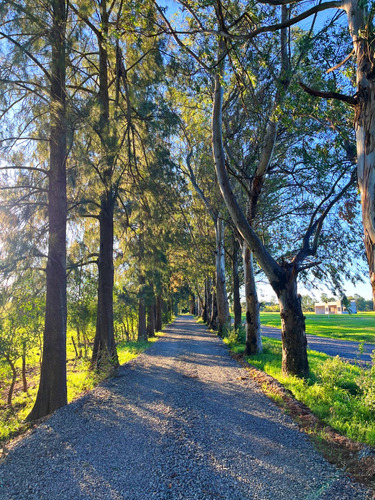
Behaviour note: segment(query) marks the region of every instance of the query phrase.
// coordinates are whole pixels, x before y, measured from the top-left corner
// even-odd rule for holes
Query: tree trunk
[[[77,338],[78,356],[79,359],[83,358],[82,357],[82,345],[81,334],[79,325],[76,326]]]
[[[5,358],[9,365],[11,369],[12,373],[12,379],[10,387],[8,392],[7,403],[8,406],[12,406],[12,399],[15,385],[16,381],[17,374],[14,362],[13,362],[9,356],[5,356]]]
[[[279,301],[282,331],[282,370],[284,374],[307,377],[309,373],[307,353],[307,341],[305,331],[305,318],[302,311],[300,296],[297,293],[297,283],[293,270],[289,273],[289,278],[286,282],[284,287],[277,292]]]
[[[216,294],[214,289],[212,289],[211,296],[211,306],[210,310],[211,314],[209,321],[209,328],[213,330],[217,330],[218,328],[218,320]]]
[[[139,293],[138,316],[138,341],[147,341],[148,337],[147,336],[146,305],[145,298],[145,291],[146,279],[144,273],[142,269],[144,256],[144,246],[143,235],[144,234],[140,233],[139,238],[139,271]]]
[[[73,336],[71,336],[72,343],[74,348],[75,352],[76,359],[78,359],[79,355],[78,357],[78,350]]]
[[[202,301],[202,297],[200,295],[197,300],[197,313],[199,318],[202,318],[203,316],[203,310],[204,306]]]
[[[208,323],[209,317],[209,287],[210,287],[208,278],[206,278],[204,284],[205,288],[204,289],[204,301],[202,318],[204,322],[204,323]]]
[[[195,296],[192,292],[189,297],[189,313],[192,315],[196,315],[196,311]]]
[[[66,157],[67,153],[66,138],[66,102],[65,85],[66,69],[65,65],[66,7],[65,0],[52,0],[53,23],[50,34],[52,45],[51,68],[50,73],[52,78],[50,96],[51,94],[50,161],[48,196],[48,219],[49,225],[48,248],[48,256],[46,274],[46,301],[43,350],[40,380],[37,396],[34,406],[27,418],[29,421],[37,419],[49,414],[67,403],[66,368],[66,333],[67,311],[66,286],[66,230],[67,210],[66,187]]]
[[[375,96],[374,45],[370,40],[369,28],[366,24],[365,4],[359,0],[348,0],[343,4],[348,16],[349,30],[352,37],[357,66],[357,103],[355,111],[355,124],[357,147],[357,170],[359,190],[361,194],[362,216],[364,231],[364,240],[372,289],[373,301],[375,311]]]
[[[244,279],[245,283],[246,315],[246,334],[245,355],[250,355],[262,352],[261,326],[260,322],[259,303],[257,294],[253,263],[253,255],[245,241],[244,240],[243,247]]]
[[[115,341],[113,318],[113,295],[114,277],[113,254],[113,233],[114,225],[113,221],[114,203],[114,198],[111,191],[102,196],[100,213],[99,217],[100,229],[100,248],[98,262],[98,296],[97,315],[96,330],[92,358],[92,365],[98,368],[104,363],[109,363],[115,367],[118,365],[118,359]]]
[[[284,317],[282,320],[283,328],[283,368],[285,373],[306,377],[308,373],[308,367],[303,315],[296,290],[296,280],[297,274],[294,268],[287,270],[276,262],[265,247],[249,223],[236,198],[231,186],[225,164],[225,156],[222,138],[222,114],[223,92],[221,82],[223,67],[223,61],[219,66],[219,71],[215,76],[215,88],[212,121],[212,141],[214,160],[219,186],[229,212],[239,232],[253,252],[279,298]],[[225,44],[221,39],[219,50],[219,61],[225,53]],[[292,274],[295,291],[290,283]],[[297,314],[299,310],[301,317]]]
[[[241,327],[242,321],[242,316],[240,296],[240,283],[238,269],[238,264],[239,244],[237,240],[232,233],[232,248],[233,252],[232,267],[233,289],[233,300],[234,322],[234,327],[236,331]]]
[[[140,293],[138,311],[138,340],[147,341],[147,331],[146,312],[145,299],[143,295],[143,288],[145,284],[145,278],[142,274],[139,277]]]
[[[156,311],[155,318],[156,316],[155,323],[155,327],[156,331],[160,332],[162,329],[162,297],[161,293],[159,293],[156,298]]]
[[[23,341],[22,346],[22,376],[23,388],[23,392],[28,392],[27,380],[26,373],[26,343],[27,342]]]
[[[231,318],[230,317],[229,308],[226,285],[225,266],[224,243],[224,221],[218,216],[215,223],[216,245],[216,252],[215,256],[216,266],[216,290],[217,312],[217,325],[219,334],[223,336],[230,327]]]
[[[154,298],[152,302],[148,307],[147,322],[147,334],[148,338],[153,337],[155,337],[155,305]]]

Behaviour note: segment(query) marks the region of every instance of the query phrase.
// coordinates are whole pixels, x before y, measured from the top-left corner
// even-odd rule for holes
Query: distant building
[[[355,300],[351,300],[348,309],[343,305],[341,300],[335,302],[321,303],[315,303],[315,314],[348,314],[348,313],[352,314],[356,314],[357,312]]]

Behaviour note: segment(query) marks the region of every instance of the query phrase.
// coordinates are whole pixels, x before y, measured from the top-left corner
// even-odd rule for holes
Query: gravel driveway
[[[119,377],[104,384],[56,413],[32,433],[15,445],[0,468],[0,500],[18,499],[101,499],[231,499],[289,499],[361,499],[372,498],[371,494],[357,484],[353,484],[319,455],[293,422],[263,395],[244,370],[231,358],[222,342],[187,316],[179,318],[166,330],[166,334],[145,353],[120,369]]]

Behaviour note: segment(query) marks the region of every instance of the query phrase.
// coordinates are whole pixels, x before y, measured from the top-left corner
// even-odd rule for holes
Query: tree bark
[[[189,297],[189,313],[192,315],[196,315],[196,311],[195,296],[192,292]]]
[[[234,322],[234,327],[236,331],[241,327],[242,321],[242,314],[240,296],[240,283],[238,269],[239,244],[233,233],[232,233],[232,252],[233,250],[232,259],[232,267],[233,289],[233,300]]]
[[[114,334],[113,313],[113,296],[114,276],[113,253],[113,233],[114,227],[113,218],[114,206],[115,202],[111,192],[108,192],[102,196],[100,213],[99,217],[100,231],[100,248],[98,262],[98,293],[97,314],[96,331],[93,350],[92,361],[92,365],[99,369],[103,363],[109,363],[115,367],[118,365],[118,359]]]
[[[138,305],[138,340],[147,341],[147,335],[146,306],[145,291],[146,279],[142,268],[144,263],[144,239],[142,231],[139,235],[138,245],[139,243],[139,267],[138,272],[139,274],[138,278],[139,282]]]
[[[209,321],[209,328],[213,330],[217,330],[218,328],[218,319],[217,306],[216,293],[214,288],[212,288],[210,296],[211,302],[210,312],[211,314]]]
[[[162,297],[161,293],[159,293],[156,298],[156,311],[155,318],[156,316],[155,323],[155,328],[158,332],[162,330]]]
[[[209,278],[206,278],[204,284],[205,285],[204,292],[204,302],[203,313],[202,318],[205,323],[208,323],[210,315],[210,308],[209,303],[210,297],[209,292],[210,286],[209,282]]]
[[[146,341],[147,339],[147,332],[146,311],[145,302],[144,298],[140,296],[139,298],[138,315],[138,340],[142,341]],[[144,285],[145,281],[143,276],[140,276],[139,281],[140,286]]]
[[[155,306],[154,295],[152,298],[152,302],[148,305],[147,312],[147,334],[148,338],[150,338],[155,336]]]
[[[215,256],[216,266],[216,290],[217,312],[217,322],[219,335],[222,335],[226,333],[230,327],[231,318],[230,317],[229,308],[226,285],[225,266],[224,243],[224,221],[219,217],[217,217],[215,223],[216,245],[216,252]]]
[[[43,349],[40,380],[37,396],[34,406],[27,418],[29,421],[37,419],[49,414],[67,403],[66,368],[66,333],[67,311],[66,284],[66,222],[67,218],[66,173],[67,138],[66,123],[66,95],[65,90],[66,68],[65,40],[66,34],[66,7],[65,0],[52,0],[53,22],[50,35],[52,48],[51,63],[51,95],[50,160],[48,197],[48,219],[49,223],[48,252],[46,275],[47,288],[44,332],[43,337]]]
[[[279,301],[282,331],[282,370],[284,374],[307,377],[309,373],[307,354],[307,341],[305,331],[305,318],[302,311],[300,296],[297,293],[297,284],[295,274],[292,269],[287,273],[289,275],[284,287],[277,292]]]
[[[22,344],[22,376],[23,388],[23,392],[28,392],[27,380],[26,373],[26,343],[25,340]]]
[[[357,146],[357,169],[358,183],[361,196],[362,216],[364,231],[364,240],[368,264],[375,311],[375,94],[374,45],[370,40],[369,26],[367,26],[364,3],[359,0],[348,0],[343,3],[348,17],[349,29],[352,38],[357,64],[357,104],[355,108],[355,126]]]
[[[259,303],[257,294],[253,263],[253,255],[245,240],[243,246],[244,279],[245,283],[246,315],[246,332],[245,355],[250,355],[262,352],[261,326],[260,322]]]

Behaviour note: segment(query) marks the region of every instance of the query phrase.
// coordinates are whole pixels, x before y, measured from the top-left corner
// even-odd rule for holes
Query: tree
[[[16,164],[11,167],[21,171],[48,174],[48,249],[46,273],[46,301],[43,352],[39,390],[34,407],[27,419],[33,420],[48,414],[67,403],[66,378],[66,219],[67,215],[66,186],[67,131],[65,82],[66,78],[66,29],[67,15],[66,2],[62,0],[51,0],[42,5],[26,2],[16,5],[11,1],[4,2],[1,9],[2,23],[1,34],[15,66],[7,68],[9,76],[2,77],[2,84],[11,90],[16,88],[20,97],[9,105],[4,114],[14,112],[16,107],[28,99],[34,98],[33,118],[21,127],[27,138],[22,133],[10,139],[16,151],[20,140],[37,140],[42,149],[43,141],[47,141],[49,148],[48,170],[36,165],[17,165],[17,150],[12,157]],[[36,123],[48,114],[49,137],[33,135]],[[26,205],[39,204],[31,199],[38,192],[38,188],[31,192]],[[42,109],[37,109],[37,102]]]
[[[189,179],[198,196],[206,208],[214,226],[215,232],[215,279],[217,308],[218,330],[221,335],[225,333],[230,327],[230,320],[229,306],[227,292],[225,266],[225,253],[224,220],[222,211],[222,201],[217,199],[216,192],[217,188],[216,179],[207,181],[207,175],[210,171],[206,166],[207,158],[209,162],[213,161],[207,156],[207,136],[205,137],[203,122],[205,118],[201,116],[201,112],[197,110],[192,121],[191,110],[189,113],[190,119],[190,123],[182,123],[182,132],[189,150],[185,160],[186,166],[184,172]],[[198,174],[203,178],[200,185],[197,178]],[[208,193],[205,189],[203,182],[208,183]],[[194,155],[198,157],[194,159],[195,167],[193,163]],[[190,145],[194,141],[194,148]]]
[[[256,206],[271,164],[278,135],[278,122],[280,114],[280,108],[290,85],[291,79],[302,57],[292,55],[295,59],[293,68],[291,58],[292,51],[288,50],[290,38],[286,29],[290,25],[289,12],[284,5],[280,10],[281,22],[274,24],[271,28],[255,29],[248,34],[233,34],[230,29],[246,32],[253,22],[251,18],[259,13],[251,13],[249,17],[239,15],[236,9],[223,11],[221,2],[215,2],[215,10],[205,11],[199,18],[198,7],[184,6],[191,16],[187,28],[182,30],[185,38],[189,32],[194,42],[199,38],[216,36],[218,43],[218,53],[216,57],[203,51],[208,45],[199,40],[199,45],[187,44],[179,36],[179,28],[175,29],[164,15],[166,31],[172,35],[179,46],[185,51],[209,73],[213,72],[215,85],[212,126],[214,160],[219,184],[229,212],[237,229],[255,254],[258,262],[267,276],[279,299],[283,330],[283,368],[285,372],[305,376],[308,372],[304,319],[297,291],[297,277],[300,273],[304,274],[316,264],[311,258],[317,254],[318,245],[322,235],[323,223],[336,203],[341,199],[354,183],[354,175],[350,175],[350,164],[343,173],[338,173],[333,188],[326,193],[320,193],[321,198],[313,200],[316,208],[311,209],[305,223],[305,233],[300,233],[298,239],[300,246],[298,250],[294,249],[280,256],[279,262],[272,257],[270,251],[253,228],[239,203],[238,196],[231,186],[228,175],[229,169],[223,141],[223,109],[227,110],[233,96],[228,85],[228,67],[226,61],[234,51],[237,40],[243,41],[251,40],[257,35],[269,32],[274,45],[281,55],[277,66],[279,73],[275,81],[276,85],[275,94],[281,96],[275,100],[263,129],[262,142],[263,148],[258,161],[249,196],[250,205]],[[274,22],[276,10],[270,9],[270,17]],[[227,91],[227,101],[223,103],[224,87]],[[280,34],[276,37],[271,34],[280,29]],[[205,23],[209,19],[210,27],[206,28]],[[215,22],[217,29],[211,28]],[[281,177],[281,186],[284,181]]]
[[[375,110],[375,78],[373,69],[374,53],[374,12],[370,2],[355,0],[323,2],[281,23],[267,26],[262,26],[250,31],[244,38],[249,39],[261,32],[272,31],[280,29],[284,26],[290,26],[319,12],[328,9],[342,9],[346,12],[348,23],[349,33],[353,43],[353,49],[356,65],[356,92],[354,96],[347,95],[336,92],[321,92],[310,88],[304,85],[305,90],[315,96],[328,99],[338,99],[354,107],[354,126],[356,135],[357,153],[357,170],[358,184],[361,196],[362,214],[365,247],[373,293],[373,302],[375,311],[375,219],[374,215],[375,199],[375,153]],[[285,5],[289,2],[282,0],[261,0],[261,3],[272,5]],[[341,66],[351,58],[347,57],[343,62],[338,64],[337,68]],[[298,6],[300,2],[296,0],[293,4]]]
[[[67,6],[65,0],[51,0],[52,28],[50,34],[50,41],[52,49],[50,77],[51,88],[50,93],[51,105],[50,158],[48,202],[49,240],[48,248],[46,304],[42,363],[39,388],[36,400],[28,419],[35,420],[51,413],[67,403],[66,374],[66,333],[67,311],[66,286],[66,230],[67,210],[66,187],[67,131],[66,102],[66,69],[65,65],[66,53],[66,34]]]
[[[301,299],[302,308],[303,312],[314,312],[315,310],[315,300],[311,297],[308,295],[303,295]]]

